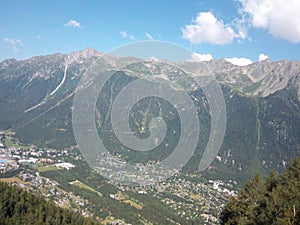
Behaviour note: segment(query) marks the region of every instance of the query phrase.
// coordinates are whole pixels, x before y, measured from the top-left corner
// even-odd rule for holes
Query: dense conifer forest
[[[81,214],[69,211],[68,209],[64,209],[57,206],[53,203],[49,201],[47,201],[41,197],[28,192],[24,189],[0,182],[0,224],[3,225],[28,225],[26,224],[35,225],[58,225],[56,224],[65,225],[92,225],[97,223],[91,220],[93,219],[83,217]]]
[[[221,224],[232,225],[264,224],[293,225],[300,224],[300,157],[293,160],[289,168],[279,175],[274,172],[270,173],[268,177],[264,180],[260,175],[257,175],[245,184],[244,188],[238,192],[237,196],[231,198],[222,212],[220,218]]]

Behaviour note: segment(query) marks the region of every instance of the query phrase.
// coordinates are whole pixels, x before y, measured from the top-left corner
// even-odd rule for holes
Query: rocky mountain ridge
[[[190,61],[176,62],[170,62],[160,61],[158,62],[170,63],[179,68],[191,73],[195,76],[215,76],[218,81],[233,88],[246,95],[266,97],[274,93],[279,90],[286,88],[288,84],[293,85],[298,88],[298,95],[300,100],[300,61],[289,61],[285,60],[274,62],[267,59],[263,61],[253,63],[247,66],[236,66],[225,60],[220,60],[213,60],[206,62],[194,62]],[[101,58],[105,64],[113,68],[121,68],[125,65],[142,61],[143,60],[131,57],[120,57],[99,52],[93,48],[88,48],[81,51],[68,54],[56,54],[45,56],[39,56],[31,58],[27,60],[18,61],[14,59],[8,59],[1,62],[0,67],[1,71],[9,70],[11,65],[17,65],[15,73],[7,73],[11,76],[20,75],[20,68],[24,69],[28,66],[34,66],[35,73],[26,75],[29,81],[37,77],[48,79],[54,74],[55,69],[63,69],[67,64],[70,66],[75,65],[79,65],[78,75],[83,73],[93,61]],[[155,62],[152,59],[152,63],[159,63]]]

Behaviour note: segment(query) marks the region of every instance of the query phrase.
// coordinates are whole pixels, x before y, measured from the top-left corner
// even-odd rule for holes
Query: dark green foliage
[[[92,219],[86,218],[80,214],[72,212],[66,209],[63,209],[57,206],[53,203],[49,201],[45,201],[42,197],[29,193],[23,189],[0,182],[0,224],[4,225],[17,224],[28,225],[26,224],[37,225],[56,225],[58,224],[63,225],[72,224],[77,225],[81,225],[96,224]]]
[[[293,225],[300,224],[300,156],[292,162],[290,167],[280,175],[277,175],[274,171],[269,175],[265,181],[258,175],[245,184],[244,188],[240,190],[236,197],[231,198],[220,215],[221,224],[262,224],[260,225],[271,224]]]

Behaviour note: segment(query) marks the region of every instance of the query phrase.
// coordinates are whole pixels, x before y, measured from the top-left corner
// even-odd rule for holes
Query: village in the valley
[[[26,146],[19,143],[12,132],[8,131],[0,131],[0,180],[11,183],[26,189],[32,192],[38,193],[46,198],[54,201],[57,205],[68,208],[81,213],[85,216],[93,216],[93,206],[88,200],[79,195],[63,190],[58,182],[54,180],[41,175],[45,171],[49,171],[53,170],[58,171],[71,170],[75,168],[74,164],[67,161],[79,161],[84,159],[79,152],[71,148],[69,149],[59,150],[48,148],[41,148],[35,145]],[[196,183],[179,176],[176,176],[172,178],[149,186],[135,186],[131,187],[119,185],[116,183],[108,181],[107,182],[117,187],[119,191],[113,191],[107,196],[78,180],[69,182],[70,185],[74,185],[97,193],[100,198],[106,197],[114,201],[124,202],[137,209],[143,209],[143,204],[121,193],[131,191],[142,196],[148,193],[153,193],[156,198],[176,211],[177,215],[188,220],[191,220],[196,217],[201,217],[210,224],[217,221],[215,210],[220,211],[228,196],[234,195],[233,187],[237,184],[234,180],[228,183],[218,180],[209,180],[203,183]],[[120,219],[111,216],[107,219],[112,224],[127,224]]]

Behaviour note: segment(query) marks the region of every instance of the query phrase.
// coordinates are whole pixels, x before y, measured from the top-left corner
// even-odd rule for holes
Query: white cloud
[[[18,48],[14,45],[13,47],[12,45],[12,50],[16,53],[20,52],[19,51]]]
[[[6,42],[10,44],[14,45],[17,43],[15,41],[11,39],[6,37],[5,39],[4,37],[4,42]]]
[[[9,44],[11,48],[15,53],[19,52],[18,46],[24,46],[24,43],[19,39],[15,39],[7,38],[7,37],[3,39],[3,41]]]
[[[250,59],[241,57],[241,58],[234,57],[232,58],[225,58],[225,60],[235,65],[240,66],[246,66],[253,63]]]
[[[120,34],[122,38],[127,38],[128,36],[128,34],[124,31],[120,31]]]
[[[258,61],[262,61],[268,59],[269,58],[268,55],[261,53],[263,54],[259,54],[258,59]]]
[[[222,20],[218,20],[211,12],[200,12],[197,16],[195,20],[193,20],[191,24],[187,25],[181,30],[183,34],[183,38],[194,44],[208,43],[220,45],[226,44],[231,42],[234,38],[238,38],[242,39],[246,38],[247,34],[242,30],[240,30],[236,33],[228,24],[224,24]]]
[[[22,46],[24,46],[23,42],[19,39],[14,40],[16,41],[16,43]]]
[[[241,3],[241,7],[240,11],[243,16],[248,15],[250,18],[250,22],[253,27],[266,29],[271,35],[286,39],[292,42],[300,42],[300,1],[298,0],[237,0]]]
[[[64,25],[65,27],[80,28],[81,28],[81,26],[79,22],[75,20],[70,20],[65,24]]]
[[[124,31],[120,31],[120,34],[122,38],[126,39],[127,38],[132,40],[136,40],[135,39],[134,35],[130,35],[126,32]]]
[[[191,61],[198,62],[207,61],[211,61],[213,58],[214,57],[210,54],[205,54],[193,53],[191,56],[190,62]]]
[[[150,40],[154,40],[152,36],[148,33],[146,33],[145,36]]]

